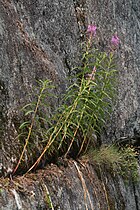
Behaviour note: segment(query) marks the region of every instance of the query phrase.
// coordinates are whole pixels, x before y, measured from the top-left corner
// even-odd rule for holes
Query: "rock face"
[[[20,115],[22,106],[31,101],[34,94],[33,86],[35,86],[37,80],[42,79],[42,80],[47,78],[52,80],[57,87],[56,93],[59,97],[64,90],[66,84],[65,79],[69,72],[76,62],[75,58],[78,54],[78,42],[79,34],[73,1],[31,1],[26,2],[24,1],[14,1],[0,0],[0,45],[1,49],[0,64],[0,91],[1,95],[0,108],[0,137],[1,141],[0,148],[0,153],[1,171],[11,171],[13,167],[13,163],[16,159],[18,155],[20,147],[18,140],[16,139],[17,135],[17,130],[21,117]]]
[[[119,95],[117,103],[116,110],[112,119],[111,127],[107,130],[108,137],[114,139],[118,139],[122,137],[133,137],[137,134],[139,137],[140,117],[140,108],[139,110],[140,97],[139,93],[140,87],[139,79],[140,73],[140,62],[139,58],[140,48],[140,39],[139,35],[140,29],[140,19],[139,15],[140,11],[140,1],[131,0],[127,1],[93,1],[89,1],[88,6],[88,11],[91,11],[91,19],[95,20],[97,25],[99,25],[99,32],[104,40],[105,36],[107,41],[111,33],[117,32],[121,40],[120,48],[118,52],[119,60],[119,88]],[[104,42],[105,46],[106,44],[105,40]]]
[[[31,101],[33,96],[33,87],[38,79],[50,78],[57,86],[56,92],[59,97],[65,89],[66,81],[66,76],[70,74],[71,69],[78,63],[79,51],[79,45],[85,32],[86,28],[89,23],[93,23],[97,25],[97,35],[99,38],[99,44],[105,49],[109,44],[109,40],[112,34],[117,32],[121,42],[118,52],[119,76],[119,91],[116,109],[106,131],[107,135],[102,142],[121,138],[122,137],[130,137],[139,136],[139,124],[140,112],[139,107],[140,99],[139,88],[140,90],[139,78],[140,54],[139,23],[140,2],[135,0],[127,1],[98,1],[94,0],[84,1],[85,0],[68,1],[64,0],[60,1],[55,0],[51,1],[30,1],[26,2],[21,0],[17,1],[11,0],[0,0],[0,46],[1,50],[0,63],[0,91],[1,95],[0,108],[0,135],[1,141],[0,148],[1,168],[6,167],[2,170],[11,170],[13,162],[18,155],[20,147],[17,137],[17,130],[21,119],[20,108]]]
[[[140,1],[134,0],[49,0],[30,0],[26,1],[20,0],[0,0],[0,176],[5,176],[12,171],[21,151],[21,146],[17,137],[18,133],[17,131],[22,118],[20,110],[22,106],[32,101],[34,93],[34,87],[39,79],[51,79],[57,86],[55,93],[59,96],[56,101],[51,101],[52,109],[59,104],[59,98],[65,90],[67,83],[66,77],[70,74],[73,67],[78,64],[79,60],[80,44],[83,40],[87,25],[92,22],[97,25],[97,35],[99,38],[98,43],[104,50],[108,47],[110,38],[116,31],[121,41],[118,52],[119,79],[117,104],[114,110],[111,121],[107,124],[105,139],[103,136],[103,143],[109,143],[117,139],[124,138],[136,138],[139,142],[140,124],[140,82],[139,84],[140,69]],[[113,202],[115,207],[109,209],[139,209],[137,202],[135,200],[140,192],[138,187],[137,193],[131,185],[127,190],[120,185],[117,192],[122,194],[127,201],[117,205],[118,200]],[[68,197],[63,199],[62,191],[57,191],[64,203],[66,199],[68,204],[65,208],[59,207],[56,209],[84,209],[82,202],[83,197],[79,197],[77,201],[73,198],[78,195],[78,191],[75,196],[69,188],[68,193],[63,192]],[[11,198],[11,194],[7,194],[6,191],[2,191],[3,209],[46,209],[45,204],[37,204],[45,207],[34,207],[35,204],[21,208],[17,206],[16,196],[20,196],[12,192],[15,197],[15,201],[9,200],[10,205],[6,199],[7,195]],[[133,199],[134,204],[129,204],[125,193]],[[41,187],[35,188],[41,199],[42,194]],[[109,184],[110,189],[114,187],[114,182]],[[93,208],[98,209],[99,204],[95,204]],[[68,203],[71,198],[75,204]],[[89,185],[87,190],[92,191],[92,189]],[[81,191],[79,183],[77,190]],[[32,203],[29,197],[26,201]],[[108,209],[106,206],[99,209]],[[74,175],[76,180],[79,177]],[[24,205],[22,200],[20,205]],[[79,206],[75,205],[79,202]],[[117,186],[113,189],[117,189]],[[90,204],[88,204],[91,210]]]
[[[140,202],[139,198],[140,190],[140,185],[131,183],[125,183],[120,177],[112,175],[106,171],[102,172],[96,171],[92,165],[88,164],[84,165],[85,164],[80,165],[73,161],[69,161],[68,167],[64,168],[63,166],[59,167],[59,168],[53,164],[42,171],[41,170],[36,174],[31,174],[24,177],[18,177],[13,180],[6,179],[4,180],[0,180],[1,193],[0,200],[1,210],[13,210],[17,209],[28,210],[41,210],[45,209],[60,210],[82,210],[86,209],[93,210],[130,210],[134,209],[136,210],[140,209]]]

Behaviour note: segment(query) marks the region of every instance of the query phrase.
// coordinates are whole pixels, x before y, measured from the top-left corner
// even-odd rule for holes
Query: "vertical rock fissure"
[[[77,19],[78,29],[79,27],[80,38],[83,39],[85,33],[86,25],[86,0],[75,0],[72,2],[74,2],[75,14]]]
[[[132,184],[133,188],[134,195],[136,207],[136,210],[140,210],[139,209],[138,199],[139,199],[136,193],[136,185],[135,187],[136,183],[133,182]]]

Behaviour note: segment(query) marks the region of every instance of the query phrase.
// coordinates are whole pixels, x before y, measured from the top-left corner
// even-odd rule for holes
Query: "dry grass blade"
[[[103,187],[104,193],[105,191],[105,196],[107,204],[108,210],[111,210],[110,207],[109,203],[108,194],[104,183],[102,175],[103,173],[100,166],[99,167],[99,168],[101,176],[101,182]]]
[[[52,200],[47,186],[44,184],[42,184],[43,187],[46,192],[46,199],[49,206],[50,209],[51,207],[51,210],[55,210],[53,206]]]
[[[85,202],[86,210],[88,210],[87,203],[86,199],[88,195],[89,203],[90,201],[91,210],[94,210],[93,205],[91,200],[90,195],[87,188],[85,181],[82,175],[82,173],[79,168],[76,162],[74,160],[74,164],[78,172],[80,180],[81,180],[82,185],[84,192],[84,198]]]
[[[107,203],[108,207],[108,210],[112,210],[110,208],[108,197],[108,195],[104,182],[102,181],[103,188],[104,190]]]

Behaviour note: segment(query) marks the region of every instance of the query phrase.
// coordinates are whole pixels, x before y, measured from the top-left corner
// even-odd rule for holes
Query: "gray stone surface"
[[[64,92],[66,84],[66,76],[70,74],[72,68],[78,63],[79,51],[79,45],[85,33],[88,24],[93,23],[97,25],[97,37],[99,37],[98,43],[104,50],[108,48],[110,38],[114,32],[117,32],[121,42],[118,54],[119,83],[118,88],[119,90],[117,104],[111,120],[108,124],[105,139],[103,136],[103,142],[107,142],[124,137],[133,137],[136,132],[139,136],[140,115],[140,111],[139,107],[140,101],[139,69],[140,65],[139,55],[140,51],[140,41],[139,37],[140,27],[140,20],[139,16],[140,10],[140,1],[131,0],[127,1],[108,1],[84,0],[68,1],[64,0],[42,1],[37,0],[27,1],[0,0],[0,55],[0,91],[1,95],[0,104],[0,136],[1,140],[0,149],[0,156],[2,164],[8,169],[9,165],[12,169],[11,156],[14,160],[19,152],[20,145],[17,139],[17,129],[21,119],[20,108],[28,102],[32,101],[33,86],[36,85],[36,80],[47,78],[51,79],[57,85],[56,94],[60,97],[62,92]],[[52,101],[52,109],[57,103],[56,100],[54,105]]]
[[[46,170],[39,171],[35,174],[26,175],[25,177],[17,177],[10,181],[10,179],[0,180],[0,202],[1,210],[16,210],[14,209],[30,210],[34,209],[35,210],[51,209],[60,210],[82,210],[86,209],[91,210],[130,210],[134,209],[136,210],[140,209],[140,203],[139,199],[140,189],[140,184],[126,183],[118,176],[112,175],[104,169],[101,173],[96,169],[95,171],[94,165],[86,164],[82,163],[82,165],[70,160],[66,168],[62,167],[58,167],[52,164],[44,169]],[[48,201],[49,200],[47,194],[49,194],[52,202],[53,208],[49,208]]]
[[[0,63],[0,91],[1,95],[0,108],[0,137],[1,141],[0,148],[0,161],[5,172],[8,170],[12,170],[13,166],[12,159],[16,159],[19,153],[20,145],[16,138],[18,133],[17,132],[21,118],[22,118],[20,109],[27,103],[31,103],[34,93],[33,86],[37,85],[36,81],[40,79],[51,79],[57,87],[55,93],[58,97],[58,101],[65,89],[66,81],[66,77],[69,73],[70,69],[76,64],[76,57],[78,54],[78,38],[79,36],[73,1],[31,1],[12,1],[0,0],[0,46],[1,50]],[[52,109],[59,102],[57,101],[51,103]]]
[[[139,79],[140,73],[140,63],[139,59],[140,49],[140,19],[139,15],[140,11],[140,1],[130,0],[126,1],[122,1],[112,0],[114,1],[102,0],[97,1],[95,0],[88,0],[85,4],[86,16],[85,22],[91,23],[95,23],[98,27],[97,34],[100,38],[99,43],[103,48],[107,48],[109,44],[110,36],[116,32],[121,40],[120,47],[118,51],[118,60],[119,78],[119,82],[118,89],[119,89],[117,105],[111,122],[108,122],[107,139],[111,139],[113,140],[118,139],[122,137],[133,137],[136,130],[139,134],[140,120],[140,108],[139,110],[140,97],[139,93],[140,87]]]
[[[121,41],[120,48],[118,51],[119,79],[119,83],[118,87],[119,91],[117,104],[115,112],[110,127],[110,121],[109,124],[109,128],[107,132],[108,139],[118,139],[122,137],[132,137],[135,135],[135,131],[140,134],[140,93],[139,95],[140,85],[139,81],[140,73],[140,15],[140,1],[130,0],[119,1],[115,0],[111,1],[101,1],[91,0],[87,2],[90,20],[94,20],[99,27],[98,33],[102,37],[104,46],[107,45],[110,34],[117,32],[119,37]]]
[[[37,85],[36,80],[48,78],[52,80],[54,84],[58,84],[55,92],[58,96],[57,101],[51,101],[52,111],[59,103],[59,99],[65,90],[67,83],[66,77],[71,73],[71,69],[79,62],[80,43],[82,42],[88,24],[93,23],[97,25],[97,37],[97,41],[99,46],[104,49],[108,49],[110,37],[113,33],[117,32],[121,42],[118,52],[119,79],[117,104],[111,119],[108,123],[105,134],[101,140],[105,143],[109,143],[114,140],[126,137],[131,139],[136,135],[139,142],[140,124],[140,82],[139,84],[140,68],[140,0],[134,0],[57,0],[30,0],[26,1],[20,0],[0,0],[0,175],[6,175],[12,171],[21,151],[21,146],[17,137],[18,133],[17,131],[22,118],[20,110],[22,106],[32,100],[34,92],[33,86]],[[21,195],[16,191],[7,190],[2,192],[2,209],[46,209],[45,204],[42,198],[42,192],[40,186],[33,184],[31,191],[35,191],[36,195],[25,196],[25,200],[17,201]],[[107,185],[110,189],[109,193],[112,199],[116,199],[115,205],[115,209],[121,210],[126,209],[139,209],[138,198],[140,194],[140,189],[135,186],[124,187],[120,179],[115,186],[115,180],[106,179]],[[72,173],[74,177],[69,188],[65,187],[65,182],[62,183],[62,187],[58,184],[59,189],[57,197],[61,197],[61,209],[84,209],[83,193],[80,181],[78,183],[78,176],[74,174],[73,168],[68,173]],[[91,195],[94,188],[89,183],[88,188]],[[98,200],[95,199],[94,208],[98,209]],[[106,206],[105,196],[104,195],[101,204]],[[113,195],[111,190],[115,189]],[[50,185],[50,190],[54,187]],[[71,190],[71,185],[75,191]],[[123,201],[119,200],[122,196]],[[100,209],[108,209],[106,207]],[[118,183],[121,183],[118,188]],[[29,167],[24,165],[25,168]]]

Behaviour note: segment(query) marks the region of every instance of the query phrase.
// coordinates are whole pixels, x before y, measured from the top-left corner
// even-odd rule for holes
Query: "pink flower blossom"
[[[111,43],[113,45],[116,47],[118,46],[120,41],[117,35],[116,34],[112,36]]]
[[[88,27],[87,32],[93,34],[95,36],[96,35],[96,31],[97,27],[94,25],[88,25]]]

